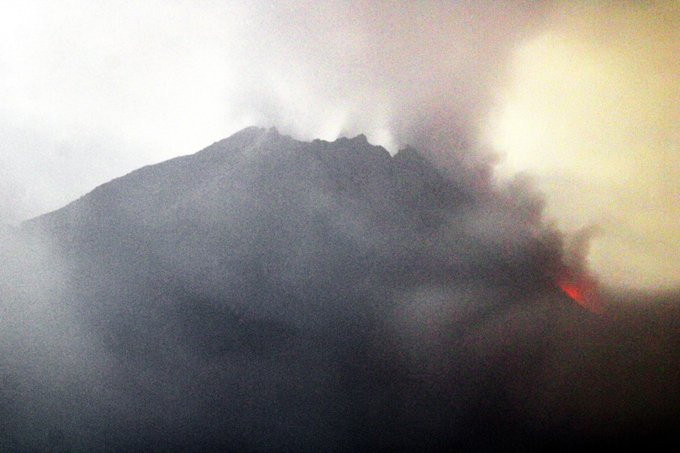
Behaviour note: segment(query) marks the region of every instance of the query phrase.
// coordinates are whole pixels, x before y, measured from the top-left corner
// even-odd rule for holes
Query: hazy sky
[[[459,145],[491,148],[502,156],[498,175],[528,171],[546,196],[548,212],[568,232],[597,225],[601,233],[593,239],[590,262],[603,281],[615,285],[652,287],[680,285],[680,83],[680,2],[566,2],[555,5],[536,2],[422,2],[403,4],[373,2],[129,1],[0,1],[0,220],[14,222],[57,208],[106,181],[138,167],[197,150],[250,124],[274,126],[301,139],[367,133],[369,140],[393,149],[408,143],[418,146]]]
[[[487,133],[496,149],[504,151],[506,158],[499,170],[511,174],[521,169],[532,173],[547,196],[549,214],[568,232],[592,224],[600,230],[591,243],[590,262],[605,282],[619,286],[672,287],[680,283],[680,1],[663,3],[641,2],[613,2],[616,6],[601,7],[564,5],[552,13],[549,29],[516,47],[512,60],[512,86],[502,94]]]

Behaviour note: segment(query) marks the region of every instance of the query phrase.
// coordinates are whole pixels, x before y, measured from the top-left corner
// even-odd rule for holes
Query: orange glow
[[[563,282],[565,283],[560,284],[561,289],[572,299],[585,307],[585,298],[579,287],[573,284],[567,282]]]
[[[597,289],[595,281],[587,276],[581,275],[568,278],[562,277],[557,280],[557,284],[566,295],[577,303],[591,312],[600,314],[604,312],[597,293]]]

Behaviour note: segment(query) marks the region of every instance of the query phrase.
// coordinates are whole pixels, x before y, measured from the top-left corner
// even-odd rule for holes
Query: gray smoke
[[[379,2],[293,2],[229,4],[152,3],[144,10],[125,0],[97,12],[78,3],[48,10],[23,58],[2,48],[12,69],[2,87],[6,135],[16,138],[3,150],[2,219],[18,220],[40,207],[58,207],[97,184],[146,163],[192,150],[208,136],[246,124],[275,125],[299,139],[365,135],[349,140],[301,142],[269,130],[247,129],[198,153],[141,169],[98,188],[63,209],[1,233],[0,450],[182,449],[299,450],[433,448],[541,447],[620,442],[674,432],[676,364],[679,348],[673,333],[678,294],[658,295],[666,311],[625,308],[597,318],[574,304],[555,286],[564,271],[583,272],[586,246],[577,239],[563,247],[561,234],[543,219],[543,198],[521,177],[501,187],[493,179],[493,159],[477,143],[479,127],[503,87],[507,58],[518,44],[541,29],[551,6],[534,2],[383,3]]]
[[[464,2],[394,4],[390,2],[344,1],[320,5],[315,2],[148,2],[142,7],[136,2],[121,0],[94,7],[87,1],[74,1],[58,5],[42,0],[8,2],[1,26],[6,45],[1,48],[3,75],[0,91],[4,100],[0,120],[2,134],[0,218],[16,222],[60,207],[99,184],[149,163],[161,161],[201,147],[249,125],[274,126],[298,138],[311,139],[367,134],[372,143],[382,144],[392,152],[407,144],[444,153],[463,143],[475,144],[479,125],[503,84],[508,54],[523,39],[537,32],[549,7],[537,2]]]
[[[541,220],[541,199],[520,181],[502,190],[472,183],[432,164],[423,153],[409,147],[391,157],[384,148],[369,145],[364,136],[332,142],[300,142],[271,130],[249,128],[196,154],[145,167],[102,186],[64,208],[4,232],[2,286],[2,441],[10,450],[193,449],[296,450],[386,448],[495,448],[508,442],[527,447],[611,443],[625,432],[634,438],[672,433],[672,414],[679,402],[671,394],[675,379],[670,368],[661,365],[677,359],[679,350],[672,334],[674,308],[664,313],[615,312],[596,318],[563,295],[553,281],[565,265],[559,233]],[[599,426],[615,412],[621,416],[602,431]],[[644,432],[635,427],[641,418],[648,425]],[[609,375],[612,368],[625,378]]]
[[[397,6],[388,2],[339,2],[319,6],[304,2],[281,3],[256,10],[259,23],[255,37],[246,37],[234,61],[243,77],[236,83],[243,98],[232,107],[233,112],[252,112],[255,117],[274,124],[285,131],[308,139],[335,134],[351,136],[365,132],[371,141],[390,146],[394,150],[407,144],[447,152],[453,145],[472,144],[476,142],[479,127],[501,86],[509,52],[523,39],[537,32],[549,8],[544,4],[533,2],[516,2],[512,4],[484,2],[412,3]]]

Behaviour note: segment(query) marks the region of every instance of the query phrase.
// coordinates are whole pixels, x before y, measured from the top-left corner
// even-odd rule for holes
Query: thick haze
[[[548,211],[570,232],[597,224],[603,233],[593,239],[592,265],[605,282],[618,286],[672,286],[680,282],[678,267],[678,103],[678,2],[602,4],[580,2],[558,7],[537,2],[497,2],[417,3],[395,8],[392,3],[348,2],[320,5],[316,2],[95,2],[4,1],[0,17],[0,220],[14,222],[55,209],[104,182],[143,165],[192,152],[247,125],[274,126],[299,138],[333,138],[365,132],[370,141],[394,150],[408,143],[442,153],[448,147],[491,145],[503,156],[506,173],[529,170],[547,196]],[[469,155],[472,162],[487,152]]]
[[[523,43],[513,53],[511,87],[503,93],[489,134],[495,147],[507,156],[501,170],[510,174],[524,170],[536,176],[539,186],[548,196],[548,213],[557,218],[563,230],[572,231],[595,224],[600,233],[593,238],[590,256],[591,265],[607,284],[619,286],[654,288],[679,286],[680,280],[680,61],[680,2],[620,2],[606,8],[583,7],[571,9],[563,7],[553,12],[549,30]]]
[[[98,1],[0,1],[0,447],[2,451],[135,451],[158,450],[235,451],[489,450],[498,446],[529,450],[606,445],[610,448],[678,436],[679,291],[647,291],[680,287],[678,237],[677,2],[402,2]]]
[[[488,451],[511,445],[527,450],[641,443],[677,436],[678,378],[677,295],[670,294],[645,307],[611,303],[599,317],[573,302],[557,286],[586,308],[602,312],[579,276],[579,256],[586,233],[565,244],[561,234],[541,219],[541,200],[520,179],[500,190],[443,173],[413,147],[393,155],[362,137],[300,142],[271,129],[250,127],[193,154],[147,166],[101,186],[67,207],[0,232],[0,450],[14,451],[354,451],[373,450]]]

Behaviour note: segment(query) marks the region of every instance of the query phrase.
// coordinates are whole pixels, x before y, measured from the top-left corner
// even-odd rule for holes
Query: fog
[[[393,152],[407,143],[417,146],[423,140],[474,141],[478,125],[502,76],[508,51],[539,22],[543,8],[527,2],[501,6],[493,2],[463,2],[451,5],[421,3],[397,8],[374,2],[338,2],[327,6],[303,2],[229,2],[151,2],[141,6],[129,1],[103,2],[10,2],[3,19],[2,80],[3,178],[6,182],[4,216],[17,221],[57,208],[103,182],[142,165],[194,151],[247,125],[274,126],[297,137],[331,139],[365,132],[371,141],[386,146]]]
[[[249,125],[272,126],[303,140],[362,134],[393,152],[406,144],[430,148],[445,156],[462,148],[472,168],[489,159],[501,163],[499,177],[506,178],[527,171],[546,195],[548,214],[570,233],[597,225],[603,233],[593,239],[590,261],[597,274],[610,286],[633,288],[674,288],[677,284],[677,205],[678,89],[678,5],[676,1],[554,4],[550,2],[419,2],[398,7],[382,2],[337,2],[322,6],[305,2],[146,2],[143,6],[131,1],[93,2],[5,1],[0,52],[2,106],[0,110],[0,217],[11,224],[58,208],[104,182],[139,167],[193,151]]]
[[[430,161],[427,154],[408,147],[392,157],[384,148],[370,145],[364,136],[332,142],[301,142],[267,129],[248,128],[197,153],[143,168],[101,186],[69,206],[6,231],[3,252],[2,385],[2,444],[13,450],[271,449],[443,448],[496,448],[508,442],[527,447],[598,445],[666,438],[676,432],[671,415],[678,405],[672,364],[679,359],[673,324],[677,316],[677,293],[660,296],[646,305],[664,308],[647,314],[629,302],[622,311],[620,295],[607,295],[604,314],[595,315],[566,296],[559,288],[562,281],[578,286],[585,268],[578,239],[572,246],[543,218],[541,197],[519,181],[500,189],[460,177]]]
[[[2,227],[0,286],[2,300],[0,440],[12,450],[157,448],[318,449],[392,448],[410,446],[492,448],[497,440],[527,447],[610,443],[672,434],[678,348],[673,332],[678,300],[677,161],[678,2],[626,3],[473,2],[392,4],[385,2],[144,2],[86,2],[8,1],[0,23],[0,220]],[[248,126],[278,127],[279,132],[251,127],[192,156],[183,157]],[[20,223],[73,202],[63,210]]]
[[[675,55],[680,42],[680,7],[678,2],[619,2],[597,5],[562,5],[553,12],[550,29],[527,40],[514,50],[511,65],[512,81],[504,93],[487,131],[496,150],[505,155],[498,170],[509,175],[524,171],[534,176],[539,187],[546,195],[548,215],[556,219],[563,230],[570,231],[597,226],[601,232],[593,238],[589,258],[592,266],[607,286],[653,289],[677,287],[680,281],[677,260],[680,244],[677,225],[680,220],[678,208],[680,125],[680,111],[677,107],[680,96],[680,66]]]

